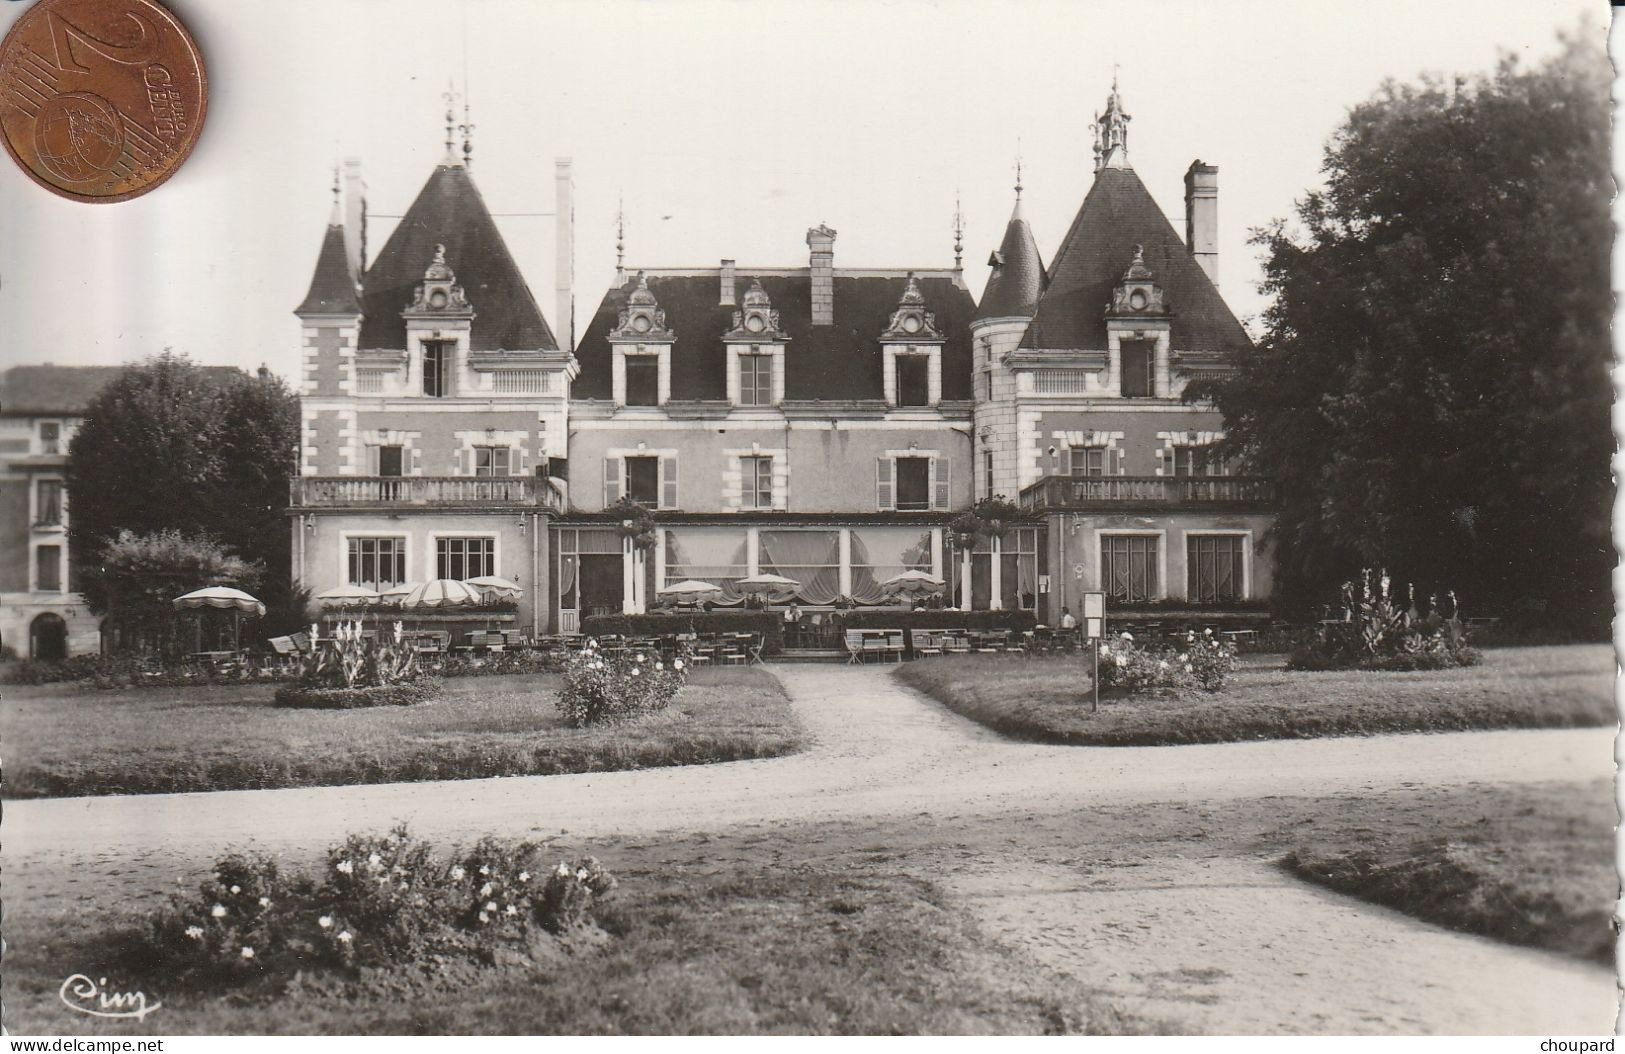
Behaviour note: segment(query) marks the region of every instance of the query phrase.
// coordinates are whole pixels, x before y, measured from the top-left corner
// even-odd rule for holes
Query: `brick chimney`
[[[837,232],[823,224],[807,231],[806,241],[811,251],[810,260],[811,284],[811,321],[814,326],[827,326],[834,324],[833,265],[833,246]]]
[[[1217,209],[1218,183],[1218,166],[1208,165],[1197,159],[1190,166],[1185,175],[1186,240],[1188,249],[1214,285],[1218,284]]]
[[[555,163],[555,316],[556,338],[561,350],[573,351],[575,338],[573,288],[574,248],[573,233],[574,210],[573,199],[574,186],[572,162],[571,158],[556,158]]]
[[[732,259],[721,259],[720,266],[719,305],[731,307],[736,305],[736,261]]]
[[[344,233],[347,256],[352,274],[359,280],[366,268],[366,187],[361,172],[361,160],[357,157],[347,157],[343,163],[344,199]]]

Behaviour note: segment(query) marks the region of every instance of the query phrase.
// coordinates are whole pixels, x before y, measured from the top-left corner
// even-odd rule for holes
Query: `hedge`
[[[717,633],[746,632],[762,634],[764,639],[763,655],[779,655],[783,649],[783,612],[756,611],[732,611],[653,613],[640,615],[619,615],[591,616],[582,621],[580,628],[583,635],[595,637],[611,634],[621,636],[658,636],[683,633]]]
[[[275,692],[275,704],[280,707],[330,709],[352,709],[385,706],[405,706],[427,701],[439,696],[443,687],[438,679],[426,677],[390,685],[351,688],[317,687],[301,685],[285,685]]]
[[[950,609],[857,609],[832,613],[837,624],[850,629],[924,629],[1011,630],[1024,631],[1033,629],[1037,623],[1036,612],[1025,610],[979,610],[967,612]]]

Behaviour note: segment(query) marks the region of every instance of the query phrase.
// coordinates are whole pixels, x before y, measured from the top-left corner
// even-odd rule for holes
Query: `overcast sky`
[[[805,229],[822,221],[837,229],[836,266],[949,267],[956,194],[964,208],[966,280],[977,296],[1010,209],[1017,143],[1025,163],[1025,208],[1047,264],[1091,182],[1090,115],[1104,103],[1116,65],[1130,114],[1129,160],[1182,234],[1182,173],[1195,157],[1220,166],[1220,290],[1244,321],[1262,309],[1257,254],[1246,238],[1317,183],[1326,137],[1385,78],[1488,70],[1502,48],[1538,59],[1590,8],[1600,37],[1608,12],[1595,0],[1366,0],[1360,4],[1257,0],[1113,3],[1024,0],[750,0],[555,0],[546,4],[502,0],[166,0],[200,40],[211,78],[210,110],[199,148],[172,181],[132,203],[87,206],[54,197],[0,163],[0,362],[119,363],[172,347],[200,361],[296,372],[298,332],[291,310],[303,296],[330,207],[330,167],[340,156],[361,156],[374,212],[401,214],[443,154],[443,93],[452,77],[469,93],[476,126],[474,176],[494,213],[551,212],[554,157],[574,157],[577,188],[576,292],[579,330],[613,279],[616,199],[624,195],[628,266],[710,265],[731,256],[741,267],[805,265]],[[497,219],[550,323],[554,317],[553,220],[534,216]],[[376,219],[368,237],[375,254],[394,220]],[[8,26],[28,5],[6,3],[0,21]]]

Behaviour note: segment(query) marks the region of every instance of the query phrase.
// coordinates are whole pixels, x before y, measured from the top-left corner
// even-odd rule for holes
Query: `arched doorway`
[[[30,657],[37,661],[59,661],[67,658],[67,627],[64,619],[58,614],[47,612],[36,617],[32,622],[30,628]]]

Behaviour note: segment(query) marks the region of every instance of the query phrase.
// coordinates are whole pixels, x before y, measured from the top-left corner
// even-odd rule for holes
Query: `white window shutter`
[[[889,457],[878,457],[877,462],[877,509],[882,510],[891,510],[895,508],[894,485],[894,460]]]
[[[604,473],[604,505],[608,507],[618,501],[621,495],[621,475],[622,463],[620,458],[616,457],[605,458],[603,463]]]
[[[945,457],[940,457],[932,459],[932,469],[934,476],[934,501],[933,508],[937,510],[947,510],[951,503],[951,458]]]
[[[677,459],[673,457],[663,457],[660,464],[662,479],[662,495],[659,508],[668,509],[678,509],[678,490]]]

